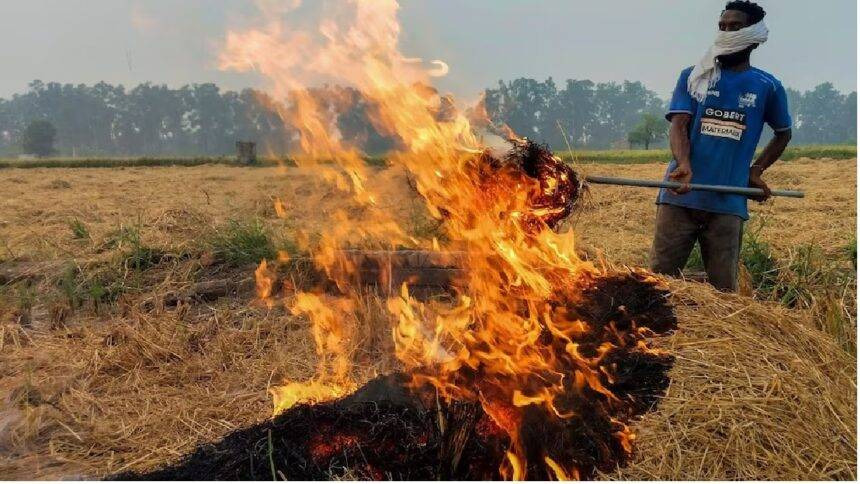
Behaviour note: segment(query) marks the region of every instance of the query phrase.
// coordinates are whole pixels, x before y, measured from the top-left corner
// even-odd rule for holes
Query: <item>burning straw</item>
[[[624,423],[650,409],[668,383],[666,373],[673,359],[666,353],[646,349],[638,335],[647,327],[648,334],[665,333],[675,328],[676,321],[665,299],[666,291],[645,274],[630,273],[597,279],[583,292],[581,300],[568,302],[563,311],[577,314],[575,319],[588,328],[578,339],[576,353],[566,355],[563,348],[552,348],[563,340],[547,332],[533,344],[555,355],[564,374],[536,373],[513,391],[513,406],[505,396],[510,384],[486,367],[464,368],[448,378],[459,389],[468,387],[475,396],[444,399],[431,381],[416,387],[414,377],[439,375],[438,369],[428,368],[404,375],[376,379],[346,397],[331,402],[295,405],[268,422],[236,432],[216,444],[203,446],[174,466],[144,475],[129,474],[116,477],[164,480],[185,480],[204,475],[211,479],[260,479],[273,475],[289,479],[326,479],[346,476],[359,479],[498,479],[502,477],[557,479],[590,478],[597,469],[607,472],[630,457],[633,435]],[[559,393],[551,410],[536,400],[516,402],[554,378],[558,379]],[[593,374],[582,358],[601,360],[603,374]],[[506,476],[498,463],[510,463],[513,475]]]
[[[448,244],[433,240],[427,249],[437,252],[456,250],[463,253],[463,276],[452,301],[426,303],[412,296],[408,281],[386,302],[392,320],[395,352],[416,393],[430,387],[447,406],[462,403],[477,405],[506,436],[507,448],[503,456],[494,458],[500,476],[517,479],[532,476],[571,477],[625,459],[632,451],[633,435],[625,423],[647,398],[611,387],[623,378],[627,361],[666,356],[648,349],[648,338],[662,331],[639,319],[624,320],[622,308],[617,319],[605,321],[584,315],[580,309],[589,306],[590,290],[610,277],[576,254],[573,233],[553,230],[572,213],[583,187],[577,175],[544,147],[516,138],[509,153],[497,157],[483,146],[469,120],[455,110],[452,101],[429,87],[429,73],[398,50],[397,2],[359,1],[345,7],[344,15],[325,19],[318,30],[287,36],[275,18],[262,29],[230,34],[221,59],[222,67],[240,70],[255,69],[271,80],[274,95],[290,95],[290,102],[280,113],[299,130],[302,152],[295,157],[300,165],[318,165],[321,160],[332,160],[339,169],[329,172],[344,194],[363,206],[360,218],[339,212],[323,230],[318,243],[305,244],[319,270],[335,283],[336,291],[317,288],[276,290],[265,260],[257,271],[257,285],[269,306],[280,302],[294,314],[310,318],[319,362],[314,379],[286,382],[272,389],[276,415],[300,404],[327,401],[346,396],[359,386],[352,376],[349,342],[357,336],[355,310],[363,290],[352,282],[358,269],[344,253],[355,246],[386,249],[429,242],[410,238],[369,187],[359,151],[340,138],[331,114],[307,90],[306,78],[322,76],[356,87],[367,103],[369,116],[377,130],[397,139],[399,148],[388,156],[392,164],[408,171],[431,216],[441,221]],[[590,441],[598,450],[580,458],[566,452],[575,435],[588,427],[582,422],[596,422],[600,429]],[[529,433],[538,426],[553,435],[554,445],[541,442]]]
[[[494,435],[494,444],[476,444],[474,428],[441,428],[420,433],[441,448],[425,445],[424,451],[435,455],[435,473],[414,474],[411,462],[416,450],[368,464],[364,478],[380,473],[405,478],[438,479],[440,467],[461,478],[588,477],[597,469],[607,470],[630,457],[634,435],[626,425],[632,416],[647,410],[666,383],[664,375],[672,357],[648,348],[648,338],[671,330],[676,326],[653,277],[646,274],[615,275],[598,270],[562,245],[552,229],[572,213],[583,188],[575,173],[543,147],[526,140],[514,140],[512,150],[499,158],[485,151],[464,158],[458,176],[442,181],[426,196],[460,250],[461,280],[453,281],[456,296],[453,301],[424,303],[410,295],[410,281],[404,281],[400,296],[389,299],[397,356],[410,378],[409,388],[420,403],[433,394],[445,407],[474,406],[486,422],[480,425]],[[349,395],[358,385],[351,379],[348,341],[354,337],[354,309],[360,293],[353,275],[359,268],[343,251],[328,250],[315,262],[336,284],[336,290],[291,288],[284,295],[290,311],[310,317],[320,361],[315,380],[290,381],[272,390],[276,413],[291,412],[295,404],[325,402]],[[450,431],[461,434],[462,444],[505,450],[484,455],[481,471],[457,466],[463,448],[445,458]],[[313,469],[345,468],[346,463],[322,461],[313,450],[298,451]],[[372,448],[391,446],[349,434],[350,449],[364,455]],[[264,262],[257,271],[261,297],[270,297],[274,281]],[[285,468],[284,474],[290,478],[321,478]],[[414,404],[420,414],[427,414],[427,405]],[[320,438],[342,440],[341,433]],[[453,203],[449,194],[456,192],[461,199]],[[390,420],[386,414],[366,418]],[[305,443],[284,444],[304,448]]]

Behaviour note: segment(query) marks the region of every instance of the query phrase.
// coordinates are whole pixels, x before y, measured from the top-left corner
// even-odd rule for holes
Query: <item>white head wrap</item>
[[[712,87],[719,81],[721,73],[716,61],[718,56],[735,53],[755,44],[761,44],[767,41],[769,32],[764,22],[760,22],[736,31],[720,31],[717,35],[713,44],[702,58],[693,68],[688,79],[688,91],[697,101],[702,102],[706,98],[708,89]]]

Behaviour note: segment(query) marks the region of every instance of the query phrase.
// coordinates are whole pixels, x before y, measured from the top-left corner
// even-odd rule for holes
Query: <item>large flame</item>
[[[516,479],[526,477],[527,460],[518,434],[525,407],[538,404],[562,420],[576,413],[568,395],[586,389],[615,399],[602,382],[611,377],[611,369],[600,364],[604,354],[621,341],[603,342],[596,353],[580,354],[580,340],[590,329],[558,302],[574,297],[599,271],[576,255],[572,231],[557,233],[547,221],[563,214],[564,206],[535,203],[567,182],[568,171],[555,171],[537,179],[501,165],[488,168],[485,150],[468,119],[429,86],[431,77],[447,74],[448,66],[441,61],[427,62],[404,56],[398,49],[400,26],[397,19],[398,3],[393,0],[353,0],[324,6],[316,29],[285,28],[285,18],[269,13],[260,29],[229,33],[219,61],[223,69],[257,72],[269,80],[272,96],[287,100],[280,114],[301,133],[301,152],[295,156],[300,165],[332,160],[339,169],[331,175],[338,186],[366,208],[360,220],[341,213],[323,229],[318,245],[311,247],[315,263],[339,284],[342,296],[305,293],[290,294],[287,304],[293,313],[306,315],[313,322],[313,333],[320,361],[316,378],[308,382],[289,382],[272,390],[276,414],[299,402],[333,399],[354,389],[348,345],[354,323],[356,290],[348,285],[348,276],[356,270],[341,249],[372,240],[382,249],[410,243],[441,251],[454,246],[465,254],[466,280],[455,304],[425,303],[412,298],[407,285],[386,304],[393,318],[396,354],[417,385],[433,384],[443,398],[476,401],[512,439],[507,461],[501,464],[503,476]],[[449,245],[412,240],[391,215],[378,206],[379,196],[367,187],[368,172],[359,149],[342,141],[329,113],[306,90],[311,82],[331,82],[356,88],[367,100],[372,123],[379,132],[401,140],[388,161],[407,170],[431,214],[443,222]],[[573,465],[545,454],[542,460],[549,474],[564,480],[579,475]],[[265,263],[257,272],[261,296],[269,298],[275,293]],[[633,434],[621,423],[618,438],[627,449]]]

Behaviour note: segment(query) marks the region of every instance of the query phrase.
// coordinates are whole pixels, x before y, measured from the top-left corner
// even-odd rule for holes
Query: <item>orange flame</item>
[[[572,480],[571,477],[572,477],[561,465],[556,462],[549,456],[545,456],[544,460],[547,465],[554,474],[557,481],[567,481]]]
[[[415,385],[433,384],[445,398],[480,401],[487,413],[509,434],[513,443],[501,470],[507,478],[525,479],[527,460],[517,444],[521,407],[540,405],[559,418],[570,418],[574,413],[558,399],[566,385],[616,398],[601,382],[600,374],[611,376],[611,370],[601,366],[602,355],[612,346],[607,346],[595,357],[585,358],[577,350],[577,339],[587,331],[587,324],[548,303],[560,293],[570,293],[586,285],[599,270],[576,255],[573,232],[557,233],[544,225],[537,231],[525,221],[548,214],[552,207],[535,208],[531,202],[536,192],[553,190],[561,180],[551,179],[545,186],[516,172],[500,170],[491,174],[492,184],[479,162],[484,149],[468,119],[453,107],[453,101],[428,87],[430,78],[447,72],[447,64],[425,71],[422,62],[403,56],[398,49],[400,27],[396,16],[399,4],[393,0],[351,0],[313,29],[286,28],[280,18],[269,17],[259,29],[229,33],[219,61],[223,69],[258,72],[271,82],[270,89],[276,98],[290,98],[280,114],[301,132],[301,152],[295,157],[301,165],[333,160],[340,169],[333,181],[366,209],[360,221],[339,212],[321,233],[319,245],[311,247],[315,263],[337,282],[345,297],[298,292],[292,301],[290,311],[310,318],[319,361],[316,377],[308,382],[288,382],[271,390],[276,414],[300,402],[334,399],[356,389],[350,356],[355,293],[347,279],[356,269],[341,249],[370,241],[384,247],[414,243],[389,212],[378,206],[379,195],[367,187],[368,172],[359,150],[343,141],[330,117],[305,89],[309,82],[331,81],[356,87],[371,106],[371,121],[379,132],[399,139],[401,148],[388,156],[391,163],[407,170],[431,215],[442,221],[449,243],[447,247],[434,238],[425,247],[442,252],[454,244],[465,253],[465,264],[469,269],[463,290],[455,304],[424,303],[412,297],[407,284],[386,304],[395,322],[393,333],[397,357],[413,375]],[[548,455],[543,460],[550,474],[562,480],[578,476],[576,468],[566,469]],[[271,283],[264,260],[256,274],[260,298],[271,298]],[[626,450],[634,436],[625,428],[617,436]],[[561,370],[561,358],[576,365],[573,375]],[[550,337],[561,344],[561,355],[553,345],[538,344]],[[274,205],[279,216],[287,216],[284,204],[278,199]],[[463,373],[480,373],[480,380],[464,381]]]
[[[268,266],[267,262],[264,258],[260,263],[258,267],[255,271],[255,282],[257,295],[260,301],[262,301],[269,305],[273,304],[271,297],[275,278]]]
[[[506,455],[510,470],[503,466],[503,470],[502,474],[506,479],[514,481],[521,481],[525,478],[525,474],[522,461],[515,453],[509,451]]]
[[[352,337],[351,330],[352,326],[346,321],[354,312],[354,304],[350,299],[326,297],[308,293],[298,293],[290,309],[293,314],[308,316],[311,322],[316,352],[319,358],[316,378],[306,382],[288,382],[284,385],[271,388],[269,392],[273,397],[274,413],[278,414],[299,403],[311,403],[331,400],[355,390],[357,384],[350,378],[351,362],[349,358],[349,342]]]

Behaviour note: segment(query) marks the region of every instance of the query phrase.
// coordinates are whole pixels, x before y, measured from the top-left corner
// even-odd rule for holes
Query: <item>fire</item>
[[[561,465],[556,462],[551,458],[547,456],[544,460],[547,466],[553,471],[554,475],[558,481],[567,481],[571,480],[578,479],[577,473],[574,467],[573,474],[569,474]]]
[[[322,296],[308,293],[298,293],[290,309],[293,313],[308,315],[313,324],[312,331],[319,360],[316,379],[306,382],[291,382],[270,389],[270,393],[273,397],[274,413],[277,414],[299,403],[311,403],[332,400],[355,390],[357,385],[350,377],[351,363],[349,359],[347,343],[351,337],[350,331],[353,325],[347,324],[339,318],[354,311],[352,300],[340,298],[332,298],[326,299]]]
[[[269,268],[266,260],[262,260],[255,272],[255,281],[257,294],[260,300],[267,304],[271,304],[272,300],[271,299],[274,281],[274,278]]]
[[[396,0],[351,0],[320,21],[316,29],[285,28],[280,17],[270,16],[259,29],[229,33],[219,61],[223,69],[257,72],[269,80],[273,96],[289,100],[281,109],[282,116],[300,131],[302,152],[295,157],[301,165],[333,160],[339,169],[329,174],[336,185],[365,208],[361,220],[339,213],[323,231],[318,245],[308,245],[316,264],[339,285],[340,295],[304,292],[284,296],[292,313],[309,318],[319,359],[316,377],[307,382],[288,382],[272,389],[276,414],[302,402],[316,402],[340,397],[356,389],[350,357],[358,289],[350,286],[349,277],[357,270],[342,250],[371,240],[381,248],[418,243],[430,250],[445,251],[454,247],[465,254],[463,264],[468,270],[455,303],[423,302],[411,296],[407,283],[387,304],[392,317],[396,355],[417,386],[432,385],[444,399],[479,402],[512,443],[500,470],[507,478],[526,479],[530,466],[541,465],[558,480],[578,477],[577,467],[560,456],[547,454],[529,462],[522,430],[537,409],[561,424],[581,415],[583,398],[598,401],[601,408],[621,404],[607,387],[613,380],[612,366],[603,362],[615,347],[644,344],[637,332],[610,335],[590,326],[568,308],[600,273],[600,269],[576,256],[573,231],[556,232],[557,224],[571,214],[580,186],[573,171],[536,145],[519,139],[507,155],[499,155],[482,146],[469,120],[429,86],[432,77],[448,73],[448,65],[436,60],[428,70],[424,62],[400,54]],[[388,161],[407,170],[431,214],[441,221],[449,242],[412,240],[366,185],[369,174],[358,149],[342,142],[329,114],[309,95],[308,84],[322,81],[354,86],[364,95],[376,130],[401,140],[400,147]],[[261,300],[273,298],[273,279],[264,260],[257,272],[257,285]],[[615,430],[619,444],[628,452],[634,435],[620,422]],[[276,199],[276,213],[286,217],[284,204]]]
[[[509,451],[506,455],[510,469],[504,468],[502,475],[509,480],[518,481],[524,480],[525,474],[521,460],[515,453]]]
[[[274,413],[278,414],[290,408],[299,403],[314,403],[333,400],[348,393],[355,388],[352,385],[342,386],[332,383],[328,383],[317,381],[311,381],[307,382],[290,382],[280,386],[273,387],[269,391],[273,398],[274,409]]]

